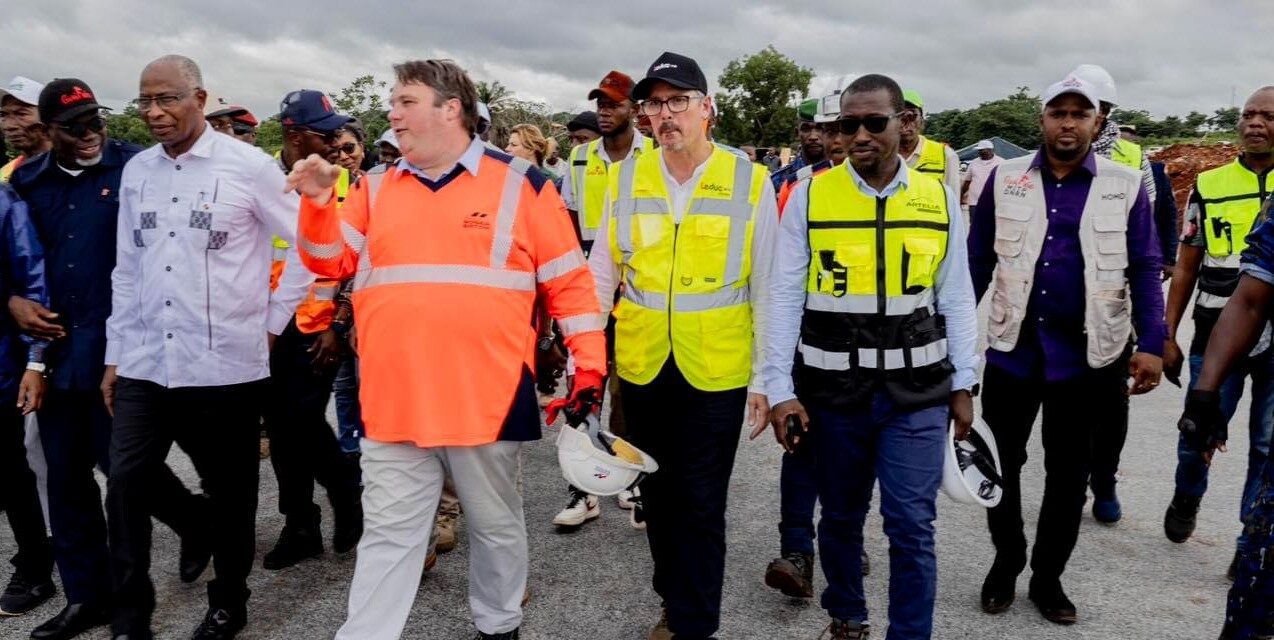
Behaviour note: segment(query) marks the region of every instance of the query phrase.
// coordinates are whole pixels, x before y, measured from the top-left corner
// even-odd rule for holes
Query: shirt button
[[[1062,186],[1062,184],[1061,183],[1057,183],[1056,186],[1056,188],[1061,188]]]
[[[174,196],[171,200],[173,203],[177,203],[178,202],[178,198]]]
[[[175,237],[175,233],[174,231],[170,231],[169,234],[170,237]]]
[[[1057,213],[1057,209],[1056,208],[1052,208],[1054,209],[1051,209],[1051,213]]]
[[[75,264],[73,263],[68,263],[67,266],[68,269],[73,269],[75,266]]]
[[[165,306],[170,306],[172,305],[172,301],[171,300],[167,300],[166,302],[165,300]]]
[[[175,170],[179,171],[183,168],[182,167],[180,164],[175,165]]]
[[[76,207],[76,205],[74,204],[69,204],[68,207],[70,210],[74,210]]]
[[[1054,236],[1051,235],[1047,236],[1047,239],[1051,241],[1052,239],[1053,241],[1053,237]]]
[[[1047,291],[1046,290],[1042,290],[1041,293],[1041,295],[1046,295],[1047,293]]]
[[[1039,317],[1037,318],[1038,322],[1044,322],[1044,318],[1043,317]],[[171,338],[171,333],[170,336]]]
[[[167,333],[166,335],[167,339],[171,339],[173,338],[173,334],[171,333]]]
[[[167,272],[171,272],[172,271],[172,267],[170,266],[166,266],[165,269]]]
[[[68,234],[67,237],[67,239],[74,239],[74,234]]]
[[[1043,266],[1047,267],[1051,264],[1047,261],[1043,263]]]

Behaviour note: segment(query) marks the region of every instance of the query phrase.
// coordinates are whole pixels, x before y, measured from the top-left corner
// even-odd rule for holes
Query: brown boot
[[[436,548],[438,553],[447,553],[453,550],[456,546],[456,535],[455,531],[457,523],[457,518],[453,515],[439,515],[436,520],[434,534],[436,541]]]
[[[649,636],[649,640],[672,640],[673,636],[668,626],[667,613],[666,608],[661,608],[661,615],[658,621],[652,629]]]

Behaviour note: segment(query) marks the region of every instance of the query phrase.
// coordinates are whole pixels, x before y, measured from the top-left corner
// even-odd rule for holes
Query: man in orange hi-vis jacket
[[[520,443],[540,437],[539,409],[533,378],[536,331],[532,324],[538,297],[549,308],[578,364],[570,400],[578,405],[600,399],[606,360],[602,316],[594,285],[565,207],[550,181],[528,163],[487,147],[473,135],[478,118],[476,90],[465,72],[452,61],[428,60],[397,64],[389,117],[403,156],[388,172],[366,176],[351,192],[338,213],[333,192],[339,169],[315,155],[294,165],[288,183],[303,194],[297,244],[305,264],[322,278],[355,277],[353,300],[361,361],[365,532],[360,543],[346,621],[336,638],[366,640],[398,638],[417,591],[444,476],[449,470],[468,521],[470,552],[469,600],[480,638],[517,639],[527,572],[527,539],[517,475]]]

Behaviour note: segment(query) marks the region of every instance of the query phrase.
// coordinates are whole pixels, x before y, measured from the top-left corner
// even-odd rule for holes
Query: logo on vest
[[[918,197],[911,197],[907,203],[907,207],[926,213],[940,214],[943,210],[942,207],[930,200]]]
[[[1028,174],[1023,174],[1015,178],[1010,178],[1006,180],[1003,195],[1011,197],[1021,198],[1025,198],[1030,191],[1035,188]]]
[[[704,191],[720,194],[727,194],[731,191],[729,188],[723,185],[708,183],[706,184],[701,184],[700,188]]]
[[[599,166],[595,166],[587,171],[587,175],[592,176],[596,176],[605,175],[607,171],[606,171],[605,167]]]
[[[488,214],[476,211],[468,215],[463,222],[463,228],[470,229],[475,229],[488,230],[492,227],[488,219]]]
[[[1126,200],[1126,194],[1121,192],[1117,193],[1105,193],[1100,196],[1103,201]]]

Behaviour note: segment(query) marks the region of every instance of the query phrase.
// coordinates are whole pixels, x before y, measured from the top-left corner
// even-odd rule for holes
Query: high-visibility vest
[[[1239,256],[1247,246],[1247,236],[1256,223],[1264,202],[1274,190],[1274,170],[1258,175],[1237,159],[1230,163],[1201,173],[1196,177],[1195,191],[1199,209],[1199,232],[1204,236],[1206,252],[1200,270],[1196,306],[1220,311],[1239,283]]]
[[[1116,140],[1111,150],[1110,159],[1118,163],[1140,171],[1142,170],[1142,163],[1143,151],[1141,146],[1133,142],[1120,138]]]
[[[472,162],[448,174],[445,181],[432,182],[396,167],[360,180],[339,212],[303,197],[298,227],[298,249],[304,264],[320,277],[354,278],[353,304],[357,321],[363,416],[367,437],[380,442],[410,442],[420,447],[484,445],[499,440],[536,439],[540,428],[533,378],[537,334],[531,322],[538,301],[553,314],[579,371],[601,374],[606,370],[605,325],[595,287],[572,224],[546,177],[524,160],[486,149]]]
[[[608,184],[607,171],[608,163],[601,158],[597,148],[605,141],[600,138],[583,145],[578,145],[572,150],[570,158],[571,171],[570,176],[572,191],[577,209],[577,229],[585,255],[589,253],[598,233],[603,213],[606,189]],[[634,156],[653,149],[653,140],[643,136],[640,147],[633,152]]]
[[[10,180],[12,175],[16,170],[24,161],[26,157],[25,155],[21,155],[6,163],[0,169],[0,183],[8,183]]]
[[[778,210],[780,219],[784,212],[784,209],[789,198],[796,185],[801,181],[810,178],[831,168],[833,164],[830,160],[824,159],[812,165],[805,165],[796,171],[791,173],[784,182],[777,195],[778,203]]]
[[[767,170],[715,146],[680,224],[675,224],[658,154],[648,153],[612,166],[609,171],[611,208],[607,237],[615,263],[621,266],[623,289],[614,311],[616,321],[614,342],[616,373],[623,379],[639,385],[653,381],[671,354],[685,379],[698,390],[717,391],[747,386],[751,376],[753,330],[748,283],[751,270],[751,249],[756,214]]]
[[[950,223],[946,192],[939,180],[908,168],[907,185],[886,199],[862,193],[847,170],[828,170],[810,179],[807,218],[810,253],[806,299],[794,372],[797,396],[804,402],[837,409],[864,405],[881,383],[894,402],[905,409],[917,409],[949,401],[953,368],[949,361],[945,325],[935,309],[935,278],[946,255]]]
[[[324,331],[330,328],[336,307],[335,301],[340,285],[340,280],[316,278],[309,290],[305,299],[297,306],[295,319],[299,331],[307,335]],[[274,235],[272,239],[271,291],[276,289],[285,265],[287,252],[291,247],[287,242]],[[336,186],[336,198],[338,208],[344,201],[350,188],[350,172],[342,167]]]
[[[930,140],[923,136],[919,136],[918,144],[920,148],[920,153],[915,166],[911,167],[913,170],[936,177],[940,182],[944,179],[946,170],[946,156],[944,144]]]

